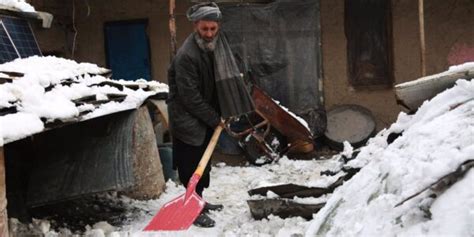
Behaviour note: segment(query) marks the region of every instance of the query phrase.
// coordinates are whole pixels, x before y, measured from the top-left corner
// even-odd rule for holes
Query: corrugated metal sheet
[[[29,180],[26,200],[28,206],[35,206],[57,201],[74,198],[86,194],[111,190],[120,190],[130,187],[135,183],[132,168],[132,137],[134,123],[137,111],[133,110],[118,113],[92,120],[66,126],[61,129],[51,130],[35,136],[34,141],[35,156],[34,165]]]

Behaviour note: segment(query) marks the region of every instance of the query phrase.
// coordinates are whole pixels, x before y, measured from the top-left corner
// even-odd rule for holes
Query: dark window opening
[[[391,5],[389,0],[345,0],[345,32],[347,40],[348,73],[350,84],[356,88],[379,87],[391,87],[393,82],[392,51],[391,28]]]

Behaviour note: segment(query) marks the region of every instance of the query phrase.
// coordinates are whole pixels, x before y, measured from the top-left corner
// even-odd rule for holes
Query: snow
[[[33,6],[29,4],[24,0],[0,0],[0,8],[5,8],[10,10],[11,9],[20,11],[25,12],[35,12],[35,10]]]
[[[121,233],[132,233],[136,236],[163,236],[277,236],[289,236],[293,234],[303,234],[305,229],[310,222],[298,217],[283,219],[272,215],[269,220],[254,221],[245,200],[262,198],[261,196],[249,197],[248,190],[264,186],[286,183],[292,183],[300,185],[307,185],[311,180],[320,179],[319,173],[325,161],[316,161],[290,160],[284,156],[278,163],[265,165],[261,167],[253,166],[235,167],[227,166],[222,162],[211,170],[211,186],[203,192],[204,199],[212,203],[220,203],[224,205],[224,209],[219,212],[211,212],[210,217],[217,221],[215,228],[205,229],[191,226],[189,230],[183,232],[147,233],[140,231],[151,219],[161,205],[184,193],[184,188],[168,181],[166,191],[160,199],[149,201],[138,201],[130,200],[135,206],[140,206],[146,210],[150,210],[150,214],[132,222],[127,226],[122,226]],[[323,199],[301,198],[294,199],[301,203],[319,203]],[[321,186],[327,187],[333,181],[325,178],[326,182],[320,181]],[[277,194],[270,194],[269,198]]]
[[[21,59],[17,59],[0,65],[0,71],[13,72],[20,72],[26,74],[23,78],[27,80],[20,80],[25,84],[35,84],[44,87],[61,82],[61,80],[74,77],[85,74],[100,74],[108,71],[106,69],[90,63],[78,63],[73,60],[49,56],[44,57],[40,56],[32,56],[32,57]]]
[[[448,71],[453,72],[458,72],[468,70],[472,70],[473,67],[474,69],[474,62],[466,62],[466,63],[458,65],[454,65],[449,67]]]
[[[0,142],[3,140],[18,140],[25,137],[29,136],[29,135],[41,132],[44,128],[43,122],[41,121],[39,117],[33,114],[20,112],[15,114],[11,114],[0,117]],[[0,143],[0,147],[3,143]]]
[[[51,56],[45,57],[33,56],[28,58],[18,59],[0,65],[0,71],[24,73],[22,77],[14,78],[11,83],[0,84],[0,108],[16,106],[18,113],[0,116],[0,146],[6,143],[21,139],[43,131],[45,127],[43,119],[47,122],[51,122],[55,120],[68,121],[82,121],[117,112],[136,108],[142,104],[145,99],[157,93],[168,91],[168,85],[154,81],[148,82],[142,79],[134,81],[112,80],[99,75],[109,71],[90,63],[78,63],[72,60]],[[90,104],[76,106],[72,101],[86,96],[95,95],[98,100],[108,100],[107,94],[121,94],[126,95],[125,100],[121,102],[112,101],[101,104],[97,108]],[[138,85],[139,89],[134,90],[124,87],[122,91],[115,87],[107,85],[97,86],[100,82],[112,82],[123,85]],[[78,115],[85,111],[92,111],[82,116]],[[70,84],[60,84],[67,80],[71,80]],[[148,92],[142,89],[148,87]],[[53,89],[46,91],[48,87]]]
[[[335,191],[325,206],[317,215],[305,234],[310,235],[339,236],[394,236],[400,234],[411,236],[415,234],[445,233],[455,236],[461,236],[465,233],[474,234],[472,226],[473,221],[474,199],[473,178],[472,171],[456,186],[441,195],[431,203],[429,192],[425,192],[400,206],[394,207],[398,203],[428,186],[443,176],[453,171],[466,160],[473,159],[474,149],[474,81],[458,80],[455,87],[445,91],[429,101],[425,102],[415,115],[400,114],[397,122],[388,129],[380,132],[376,137],[371,139],[366,147],[362,148],[356,159],[347,163],[351,167],[363,167],[360,172],[340,188]],[[391,132],[404,133],[391,144],[387,144],[386,139]],[[446,219],[455,211],[453,218],[460,219],[455,226]],[[431,209],[432,214],[431,219],[427,218],[423,208]],[[457,190],[456,195],[450,194],[454,188]],[[455,208],[462,203],[465,208]],[[443,228],[443,232],[437,231]]]
[[[315,236],[429,236],[433,235],[470,236],[474,234],[473,222],[474,212],[474,191],[472,187],[474,172],[470,171],[464,178],[435,199],[428,196],[429,192],[425,192],[397,207],[395,205],[455,169],[474,154],[474,81],[459,80],[454,88],[447,90],[423,105],[415,115],[400,114],[397,122],[370,140],[368,145],[362,148],[357,157],[349,162],[349,166],[362,168],[360,172],[330,195],[317,198],[293,199],[302,203],[314,203],[327,202],[326,206],[309,221],[299,218],[282,219],[271,215],[268,220],[253,220],[244,200],[262,197],[249,197],[247,191],[254,188],[285,183],[313,186],[326,187],[338,178],[318,175],[321,170],[334,168],[340,155],[352,155],[352,149],[348,144],[342,153],[329,160],[296,161],[283,158],[278,163],[257,167],[229,167],[222,165],[213,168],[211,186],[204,194],[204,198],[211,202],[224,203],[224,211],[211,213],[211,217],[217,220],[217,226],[210,229],[192,227],[185,232],[144,233],[139,230],[152,218],[149,216],[123,227],[120,233],[131,233],[135,236],[203,236]],[[184,192],[184,188],[168,183],[167,190],[161,199],[140,203],[150,210],[158,210],[162,204]],[[386,143],[387,137],[391,132],[404,133],[391,144]],[[432,215],[430,220],[423,209],[429,209]],[[267,197],[276,196],[270,192]]]
[[[433,218],[427,222],[418,224],[408,228],[400,233],[400,236],[418,236],[422,235],[429,236],[435,235],[442,236],[473,236],[474,232],[474,224],[473,226],[474,214],[473,210],[474,204],[474,192],[473,188],[474,178],[474,171],[470,171],[464,179],[455,184],[441,196],[432,204],[431,211]]]
[[[352,146],[351,145],[348,141],[344,141],[343,144],[343,152],[342,150],[341,155],[349,158],[352,156],[353,152],[354,151]]]
[[[310,221],[297,217],[283,219],[276,216],[257,221],[252,218],[246,200],[275,197],[274,193],[268,192],[266,196],[249,196],[248,191],[260,187],[291,183],[312,187],[327,187],[335,182],[344,172],[331,176],[321,176],[320,171],[341,169],[341,156],[350,157],[356,154],[350,144],[345,143],[343,152],[327,160],[293,160],[283,157],[278,162],[261,166],[250,166],[232,167],[219,162],[211,171],[211,186],[204,191],[204,201],[224,204],[224,210],[210,212],[210,217],[216,220],[216,227],[207,229],[191,226],[187,231],[173,232],[145,232],[141,231],[163,204],[184,193],[185,188],[171,181],[166,182],[166,191],[157,199],[145,201],[134,200],[123,196],[111,196],[141,210],[140,214],[121,226],[112,226],[104,221],[85,228],[84,236],[96,237],[137,236],[331,236],[474,236],[474,171],[470,170],[456,183],[444,191],[426,190],[404,202],[409,197],[423,190],[445,175],[457,169],[460,164],[474,158],[474,80],[457,80],[456,85],[424,103],[414,115],[400,113],[396,122],[373,137],[346,166],[354,168],[361,168],[359,172],[332,193],[318,198],[293,198],[295,202],[311,204],[327,203]],[[91,93],[102,99],[106,93],[118,93],[114,87],[105,87],[88,89],[90,85],[108,79],[98,76],[87,75],[77,79],[83,82],[69,86],[57,86],[49,92],[44,91],[45,86],[59,83],[64,76],[77,77],[60,67],[61,76],[42,76],[39,69],[33,70],[27,81],[23,78],[0,86],[0,106],[13,105],[19,101],[27,102],[18,113],[1,117],[0,140],[4,142],[15,136],[23,136],[43,130],[43,124],[39,115],[51,118],[68,118],[78,111],[90,109],[87,105],[71,110],[68,101]],[[47,236],[60,236],[59,232],[71,234],[68,229],[52,230],[46,220],[42,220],[30,227]],[[127,91],[127,99],[121,103],[134,106],[148,96],[147,92],[140,89],[136,91]],[[110,102],[89,115],[96,116],[125,108],[116,102]],[[93,65],[82,65],[72,64],[76,73],[97,70]],[[52,103],[63,111],[59,112],[43,107],[43,103]],[[386,140],[390,134],[401,134],[390,145]],[[164,88],[160,85],[152,83],[158,91]],[[92,67],[81,72],[81,66]],[[460,70],[464,65],[449,70]],[[66,65],[71,62],[61,61]]]
[[[304,119],[290,111],[289,109],[281,104],[280,101],[276,100],[272,98],[273,101],[280,107],[284,110],[290,115],[294,118],[302,125],[311,133],[310,129],[308,124]]]

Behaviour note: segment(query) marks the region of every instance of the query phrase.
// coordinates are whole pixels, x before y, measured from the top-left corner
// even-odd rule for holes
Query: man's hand
[[[222,117],[221,120],[218,126],[222,126],[220,127],[225,128],[226,122]]]

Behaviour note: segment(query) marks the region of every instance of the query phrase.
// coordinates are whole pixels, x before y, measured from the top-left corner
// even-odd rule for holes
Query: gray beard
[[[201,38],[199,34],[197,33],[195,33],[194,38],[199,48],[205,52],[212,52],[214,51],[216,47],[216,43],[218,38],[218,35],[216,35],[212,41],[209,41],[209,42]]]

